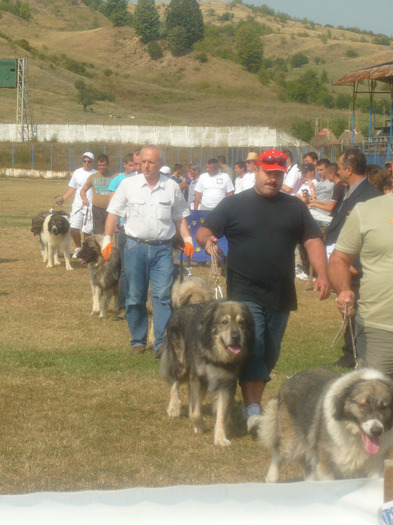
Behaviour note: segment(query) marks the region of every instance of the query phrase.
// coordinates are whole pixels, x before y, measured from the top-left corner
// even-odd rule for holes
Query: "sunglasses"
[[[286,167],[287,163],[287,159],[280,156],[268,156],[261,159],[261,164],[265,164],[270,165],[277,164],[283,167]]]

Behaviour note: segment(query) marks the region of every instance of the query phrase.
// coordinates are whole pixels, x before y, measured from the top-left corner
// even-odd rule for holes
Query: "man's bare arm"
[[[341,313],[344,314],[345,308],[348,315],[353,316],[355,313],[354,304],[355,306],[355,295],[351,288],[351,264],[356,255],[357,254],[346,254],[335,249],[329,259],[328,273],[331,284],[337,295],[337,305]]]
[[[195,195],[194,206],[194,210],[198,210],[199,209],[199,205],[201,200],[202,193],[198,192],[196,192]]]
[[[312,238],[304,242],[304,248],[305,248],[311,264],[314,269],[317,276],[314,285],[314,291],[320,290],[319,299],[323,300],[328,298],[330,294],[330,286],[327,274],[327,262],[325,246],[320,238]]]
[[[334,200],[328,201],[320,201],[314,198],[310,198],[309,202],[309,206],[321,209],[325,211],[332,212],[333,212],[337,205],[337,201],[332,201]]]
[[[290,187],[286,185],[282,185],[281,190],[282,191],[286,193],[291,194],[291,193],[293,189],[293,188]]]
[[[197,230],[195,238],[198,244],[209,254],[210,254],[210,250],[213,246],[217,244],[217,238],[216,238],[211,230],[205,227],[202,226]]]

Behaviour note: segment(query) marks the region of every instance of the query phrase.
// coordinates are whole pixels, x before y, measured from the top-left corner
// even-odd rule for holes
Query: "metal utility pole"
[[[17,127],[16,132],[16,140],[24,142],[36,138],[36,131],[33,127],[30,109],[28,84],[27,75],[27,59],[21,58],[18,61],[17,96],[17,108],[16,123]]]

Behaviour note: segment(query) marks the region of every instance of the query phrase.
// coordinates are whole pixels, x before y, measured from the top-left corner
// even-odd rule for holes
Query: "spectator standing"
[[[220,155],[217,159],[220,167],[220,169],[223,173],[227,173],[230,177],[233,184],[234,184],[235,180],[235,174],[233,169],[228,165],[226,157],[224,155]]]
[[[307,204],[308,204],[311,197],[315,192],[316,187],[318,183],[315,177],[315,165],[311,163],[305,163],[300,166],[300,170],[302,174],[303,178],[303,182],[298,191],[296,195],[300,199]]]
[[[340,232],[355,205],[360,202],[366,201],[380,195],[378,191],[367,179],[365,175],[366,163],[366,159],[363,153],[356,149],[349,149],[340,156],[338,163],[338,173],[343,182],[347,187],[346,193],[338,204],[331,222],[326,231],[326,250],[329,257],[333,250],[337,241]],[[353,368],[354,364],[352,342],[349,331],[347,329],[344,335],[345,343],[342,349],[343,354],[335,364],[344,367]],[[354,259],[353,263],[351,267],[352,282],[351,286],[357,301],[359,290],[361,271],[361,267],[358,259]]]
[[[304,203],[280,191],[286,171],[287,159],[281,151],[269,150],[262,153],[257,161],[257,170],[255,187],[223,200],[209,215],[197,232],[196,240],[209,253],[214,249],[218,239],[225,235],[228,241],[228,265],[227,292],[228,298],[244,302],[252,311],[255,323],[256,340],[253,351],[243,367],[240,377],[241,390],[248,417],[260,413],[260,403],[264,388],[279,357],[281,343],[286,327],[290,311],[296,309],[296,290],[294,284],[294,250],[297,243],[303,243],[317,275],[313,290],[320,290],[320,299],[326,299],[329,294],[326,257],[320,231]]]
[[[385,164],[385,170],[388,176],[392,178],[393,174],[393,157],[390,157],[386,159]]]
[[[180,234],[185,244],[184,254],[192,258],[193,252],[192,240],[185,217],[190,213],[178,184],[160,173],[163,162],[163,154],[157,146],[151,145],[143,148],[141,154],[141,163],[142,173],[123,180],[116,191],[108,207],[108,215],[105,227],[105,235],[102,246],[102,252],[105,259],[109,258],[112,252],[111,238],[119,218],[124,216],[124,225],[126,237],[126,243],[124,251],[124,261],[126,277],[126,318],[132,337],[131,344],[133,355],[145,352],[148,324],[146,304],[149,282],[154,306],[153,318],[155,339],[154,348],[156,358],[161,356],[165,326],[171,313],[171,287],[173,279],[173,263],[172,240],[176,232]]]
[[[311,197],[309,204],[309,206],[328,213],[331,217],[337,205],[341,200],[344,195],[344,191],[345,187],[343,182],[337,172],[338,168],[337,163],[331,163],[326,171],[327,179],[334,184],[333,189],[332,197],[329,201],[325,201],[319,200],[315,197]]]
[[[98,172],[91,174],[82,188],[80,193],[83,200],[83,204],[88,207],[90,204],[87,194],[88,190],[92,188],[92,197],[91,202],[92,206],[93,226],[93,231],[95,235],[104,235],[105,222],[107,214],[106,210],[109,203],[110,197],[109,186],[113,177],[109,172],[109,159],[104,153],[97,158],[97,164]]]
[[[337,306],[342,314],[354,315],[356,309],[356,337],[357,353],[360,366],[376,368],[393,378],[393,296],[390,284],[393,265],[393,193],[356,204],[341,230],[329,262],[329,275],[331,283],[337,294]],[[360,288],[357,301],[356,292],[352,289],[351,276],[351,266],[359,253],[361,266]]]
[[[294,195],[298,192],[303,182],[303,176],[297,164],[294,163],[293,155],[290,150],[284,150],[283,152],[287,158],[287,172],[284,177],[284,180],[281,191],[289,194]]]
[[[188,192],[188,198],[187,202],[190,210],[194,210],[194,205],[196,190],[196,185],[200,176],[200,168],[199,164],[195,163],[191,163],[189,166],[188,174],[190,181]]]
[[[91,215],[87,214],[87,210],[83,206],[83,201],[80,192],[89,176],[97,172],[93,167],[94,157],[93,153],[89,152],[85,152],[82,156],[82,167],[75,170],[69,183],[69,188],[63,196],[55,198],[56,203],[61,206],[69,198],[74,196],[70,217],[70,221],[71,235],[75,245],[75,250],[72,258],[76,259],[81,248],[82,239],[81,238],[81,231],[85,237],[93,234],[93,223]],[[91,189],[87,197],[91,199]]]
[[[225,197],[233,194],[234,188],[229,175],[220,171],[218,161],[212,157],[207,163],[207,171],[200,176],[195,187],[196,191],[195,195],[194,206],[194,210],[212,210]]]
[[[118,296],[119,310],[114,320],[124,320],[126,315],[125,300],[126,285],[125,281],[124,258],[124,248],[126,240],[123,218],[119,218],[118,231],[116,234],[117,244],[120,254],[121,264],[121,268],[118,286]],[[109,186],[110,196],[110,200],[111,200],[115,192],[120,184],[124,179],[137,174],[135,169],[134,156],[131,152],[125,155],[123,164],[124,172],[113,178]],[[139,169],[140,167],[140,154],[135,153],[136,160],[139,160]]]
[[[247,168],[245,162],[240,160],[240,161],[236,162],[234,168],[234,170],[236,175],[235,184],[235,188],[234,193],[237,194],[243,191],[243,181],[245,176],[247,172]]]

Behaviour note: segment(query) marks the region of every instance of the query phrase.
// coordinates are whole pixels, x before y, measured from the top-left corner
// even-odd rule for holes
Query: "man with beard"
[[[247,417],[260,413],[260,403],[264,388],[279,357],[281,343],[290,313],[297,308],[296,293],[294,282],[294,251],[297,243],[303,243],[317,277],[314,283],[314,291],[320,290],[319,299],[326,299],[330,292],[327,276],[327,264],[324,246],[321,239],[321,234],[306,205],[300,200],[280,191],[287,168],[287,156],[278,150],[269,150],[262,153],[257,160],[256,178],[254,187],[225,199],[211,212],[197,233],[196,240],[210,254],[212,249],[216,250],[217,239],[226,236],[228,243],[228,267],[227,290],[228,298],[244,302],[252,311],[255,323],[255,345],[240,374],[240,383]]]

